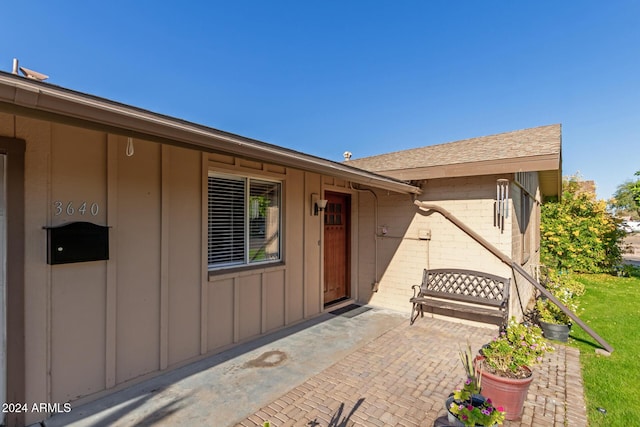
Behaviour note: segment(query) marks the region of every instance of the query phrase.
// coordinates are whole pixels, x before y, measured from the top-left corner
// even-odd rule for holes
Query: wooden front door
[[[324,305],[350,296],[350,223],[350,195],[326,192],[325,197],[328,201],[324,214]]]

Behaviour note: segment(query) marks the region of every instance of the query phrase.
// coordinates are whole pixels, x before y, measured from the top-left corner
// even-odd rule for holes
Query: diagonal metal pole
[[[437,205],[431,204],[416,200],[414,203],[421,211],[434,211],[439,213],[480,244],[504,263],[520,274],[547,298],[556,305],[578,325],[601,345],[609,353],[613,352],[613,347],[580,319],[574,312],[569,309],[519,265],[503,253],[492,244],[467,226],[461,221],[445,209]]]

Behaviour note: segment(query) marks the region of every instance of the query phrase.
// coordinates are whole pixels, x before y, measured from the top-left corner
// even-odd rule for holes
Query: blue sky
[[[276,0],[236,1],[39,1],[3,3],[2,9],[2,36],[0,40],[0,70],[11,71],[13,57],[20,59],[20,65],[49,75],[51,83],[338,161],[346,149],[353,153],[354,158],[560,122],[563,127],[563,171],[596,181],[599,198],[607,198],[640,167],[640,1],[419,1]]]

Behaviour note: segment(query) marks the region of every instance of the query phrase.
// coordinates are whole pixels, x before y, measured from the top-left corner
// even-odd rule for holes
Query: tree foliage
[[[630,180],[626,181],[618,186],[613,196],[613,198],[609,203],[610,208],[615,209],[617,214],[628,215],[636,218],[640,216],[640,179],[634,180],[636,181]],[[640,171],[637,171],[634,176],[640,176]]]
[[[563,191],[560,202],[547,203],[542,206],[541,213],[541,260],[547,267],[563,270],[594,273],[611,271],[621,260],[620,242],[625,234],[618,229],[616,221],[606,209],[606,203],[602,200],[597,200],[594,194],[582,190],[581,179],[576,175],[563,180]]]
[[[631,189],[632,194],[637,207],[640,211],[640,179],[637,179]],[[634,175],[640,177],[640,171],[636,171]]]

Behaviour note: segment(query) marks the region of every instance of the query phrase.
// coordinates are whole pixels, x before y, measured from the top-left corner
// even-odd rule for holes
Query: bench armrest
[[[413,298],[417,297],[420,292],[421,286],[422,285],[412,285],[413,293]]]

